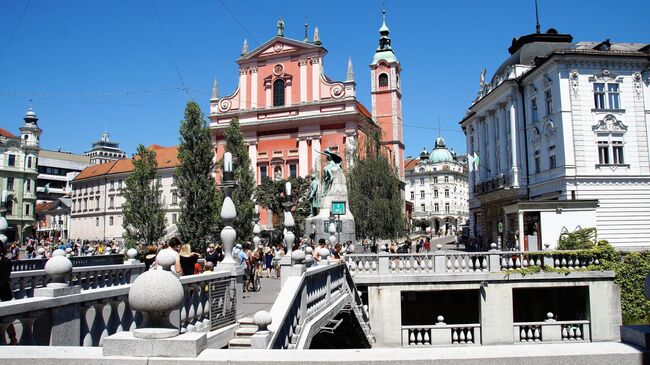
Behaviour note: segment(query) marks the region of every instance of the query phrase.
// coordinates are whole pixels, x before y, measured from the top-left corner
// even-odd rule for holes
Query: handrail
[[[112,254],[108,255],[80,256],[72,256],[69,258],[72,263],[73,267],[97,266],[102,265],[122,264],[124,261],[124,255],[120,254]],[[38,259],[28,259],[12,260],[12,272],[39,270],[44,269],[48,259],[44,258]]]

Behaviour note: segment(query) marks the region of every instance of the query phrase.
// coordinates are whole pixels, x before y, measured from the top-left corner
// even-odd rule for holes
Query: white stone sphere
[[[39,255],[43,255],[45,253],[45,249],[43,247],[39,247],[37,250],[37,252]]]
[[[440,315],[438,316],[437,317],[437,322],[442,323],[444,322],[444,316]]]
[[[437,250],[441,250],[442,249],[442,245],[441,244],[437,244],[436,246]]]
[[[306,256],[307,255],[312,255],[313,251],[313,248],[309,246],[308,245],[305,249]]]
[[[156,259],[157,264],[161,266],[164,270],[169,270],[176,262],[176,255],[174,250],[170,248],[162,250],[157,254]]]
[[[236,238],[236,231],[230,226],[225,226],[220,233],[220,237],[222,241],[226,246],[227,247],[231,247],[234,242]]]
[[[73,267],[72,263],[67,257],[59,255],[50,257],[46,263],[44,269],[46,274],[53,277],[57,277],[65,275],[71,272]],[[59,251],[63,250],[56,250]]]
[[[497,245],[496,243],[492,243],[490,246],[492,250],[496,250],[497,249]]]
[[[135,259],[135,258],[137,255],[137,250],[134,248],[130,248],[127,252],[127,257],[128,255],[129,259]]]
[[[330,245],[334,246],[337,242],[337,240],[336,236],[332,235],[330,235],[328,239],[328,240],[330,244]]]
[[[61,249],[57,249],[52,253],[52,257],[59,256],[65,256],[65,251]]]
[[[174,310],[180,308],[184,301],[184,290],[179,280],[175,275],[168,271],[162,270],[149,270],[137,277],[130,289],[128,298],[131,309],[138,310],[144,312],[161,312]],[[167,254],[163,253],[166,250],[162,250],[157,256],[163,256],[163,263],[169,263],[168,257],[172,257],[174,263],[175,259],[172,253]],[[158,260],[159,265],[162,265],[159,258]]]
[[[330,256],[330,250],[326,248],[320,248],[318,251],[318,253],[320,257],[320,259],[325,260]]]
[[[292,263],[300,263],[304,262],[306,255],[304,251],[300,250],[294,250],[296,251],[292,251],[291,256]]]
[[[548,312],[546,315],[547,319],[553,319],[554,317],[553,313],[552,312]]]
[[[259,311],[254,314],[253,319],[253,323],[258,326],[258,330],[261,331],[266,331],[268,326],[272,323],[272,317],[269,312],[265,311]]]
[[[72,248],[69,247],[65,249],[65,251],[68,255],[69,254],[72,252]]]

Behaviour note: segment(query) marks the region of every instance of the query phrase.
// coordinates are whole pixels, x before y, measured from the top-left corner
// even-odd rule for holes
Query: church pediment
[[[258,47],[239,58],[238,62],[250,60],[257,58],[266,58],[293,53],[297,53],[308,50],[315,50],[322,49],[324,52],[324,48],[320,46],[291,39],[284,37],[276,36]]]

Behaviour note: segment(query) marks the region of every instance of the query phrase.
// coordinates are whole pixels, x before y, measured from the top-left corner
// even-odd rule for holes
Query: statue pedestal
[[[342,244],[348,241],[356,242],[355,231],[355,225],[354,218],[350,211],[346,181],[345,177],[340,167],[335,167],[332,171],[333,179],[331,187],[327,195],[321,198],[321,207],[317,216],[305,218],[305,231],[308,235],[312,233],[311,223],[315,224],[316,232],[315,240],[316,244],[321,237],[327,241],[329,237],[328,227],[330,220],[330,213],[333,202],[344,202],[346,209],[345,214],[339,215],[341,228],[339,241]],[[337,240],[340,234],[337,233]]]

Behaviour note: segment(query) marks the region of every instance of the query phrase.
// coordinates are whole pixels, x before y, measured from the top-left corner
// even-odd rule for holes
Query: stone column
[[[299,81],[300,89],[300,103],[304,103],[307,102],[307,59],[300,59],[299,62],[299,73],[300,77]]]
[[[312,70],[312,101],[318,101],[320,98],[320,77],[321,73],[320,66],[320,62],[319,58],[315,57],[311,58]]]
[[[495,111],[491,110],[489,115],[487,125],[488,130],[489,146],[490,153],[489,156],[489,177],[492,178],[497,175],[497,168],[496,137],[497,139],[495,126],[496,122]]]
[[[477,132],[479,137],[479,156],[480,160],[479,165],[479,181],[483,181],[487,180],[487,171],[485,167],[488,161],[485,159],[487,155],[486,130],[485,122],[485,118],[479,118],[478,123],[478,128]]]
[[[289,106],[292,105],[292,79],[290,78],[285,80],[285,105]]]
[[[511,177],[511,184],[516,187],[519,186],[519,182],[517,162],[518,153],[517,146],[517,139],[516,116],[516,110],[514,101],[511,97],[508,102],[508,109],[510,128],[511,137],[510,142],[511,142],[510,151],[511,157],[510,155],[511,165],[510,169]]]
[[[500,166],[499,173],[508,174],[509,167],[508,164],[508,156],[507,152],[508,148],[507,144],[508,142],[507,132],[506,109],[506,104],[504,103],[499,105],[498,111],[499,115],[498,121],[499,121],[499,133],[500,159]]]
[[[298,165],[299,171],[299,176],[304,178],[309,174],[308,167],[308,150],[307,139],[304,137],[299,137],[298,140],[299,166]]]
[[[254,180],[257,184],[257,159],[258,155],[257,150],[257,144],[254,140],[253,142],[249,142],[248,147],[248,152],[251,163],[251,167],[253,172]]]
[[[265,107],[268,108],[273,106],[272,101],[272,85],[270,80],[266,80],[264,85],[265,91]]]
[[[524,212],[518,209],[517,213],[518,223],[517,222],[518,232],[518,238],[520,249],[521,250],[523,250],[524,246]]]
[[[247,97],[247,89],[246,85],[247,79],[247,72],[246,68],[242,68],[239,70],[240,72],[239,86],[240,90],[240,109],[246,109],[246,104],[248,100]]]
[[[481,313],[480,317],[481,325],[482,345],[513,344],[513,315],[512,286],[509,284],[501,284],[491,283],[486,286],[482,286],[478,295],[481,302],[480,309]]]
[[[317,136],[312,139],[312,146],[311,144],[312,150],[312,171],[315,171],[319,176],[320,172],[320,157],[321,155],[316,151],[321,151],[320,140],[320,136]]]
[[[251,108],[255,109],[259,107],[258,104],[258,79],[257,68],[258,67],[254,66],[250,68],[251,72],[251,87],[250,108]]]
[[[396,309],[401,307],[400,294],[399,286],[384,286],[380,287],[374,286],[368,286],[368,302],[370,321],[373,325],[373,332],[375,332],[377,341],[376,347],[401,347],[401,315],[396,313]]]

